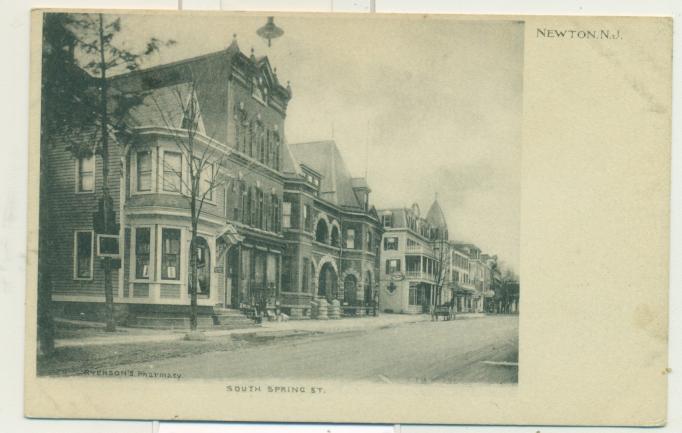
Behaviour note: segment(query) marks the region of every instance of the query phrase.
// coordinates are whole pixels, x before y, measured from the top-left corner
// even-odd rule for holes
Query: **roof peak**
[[[429,223],[431,223],[434,227],[447,229],[447,225],[444,213],[438,201],[436,192],[436,197],[427,214],[426,219]]]

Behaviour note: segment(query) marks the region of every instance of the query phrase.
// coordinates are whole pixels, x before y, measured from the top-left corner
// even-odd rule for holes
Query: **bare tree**
[[[443,291],[447,282],[449,273],[449,243],[444,234],[439,229],[435,239],[432,243],[436,256],[436,262],[434,291],[433,306],[442,304],[443,295]]]
[[[199,282],[199,244],[198,227],[206,201],[211,199],[214,193],[229,182],[237,180],[225,170],[225,164],[232,152],[231,148],[215,140],[215,133],[210,133],[204,130],[202,116],[197,97],[200,87],[209,89],[214,79],[207,74],[200,74],[189,67],[186,71],[189,77],[185,82],[164,88],[172,95],[171,101],[162,101],[152,91],[151,96],[152,102],[160,114],[167,131],[171,133],[175,145],[181,154],[183,163],[181,167],[170,165],[167,161],[163,161],[163,182],[166,189],[179,193],[186,201],[189,209],[191,229],[190,254],[190,273],[188,281],[190,294],[190,331],[196,331],[198,323],[198,311],[197,302]]]
[[[123,44],[116,43],[115,38],[121,31],[121,18],[107,19],[102,13],[97,14],[76,14],[71,16],[69,28],[75,40],[75,46],[81,67],[91,75],[95,90],[89,99],[81,101],[88,107],[94,119],[93,130],[95,149],[91,149],[92,144],[80,142],[69,149],[76,155],[80,156],[87,152],[98,154],[102,161],[101,230],[105,233],[116,234],[115,214],[110,189],[109,173],[110,165],[110,141],[113,137],[120,143],[129,139],[129,131],[124,120],[129,110],[141,102],[142,95],[138,92],[127,93],[119,90],[111,91],[109,79],[112,73],[119,71],[133,71],[138,69],[143,58],[157,52],[164,45],[173,45],[174,41],[163,42],[155,38],[151,38],[142,52],[135,52],[124,48]],[[111,332],[115,331],[111,258],[105,256],[103,260],[106,330]]]

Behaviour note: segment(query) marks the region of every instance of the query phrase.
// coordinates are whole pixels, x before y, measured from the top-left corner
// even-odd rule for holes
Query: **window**
[[[262,229],[264,228],[265,224],[264,225],[265,222],[264,217],[266,213],[264,211],[264,195],[262,190],[258,189],[257,190],[258,194],[257,201],[258,199],[257,206],[257,226]]]
[[[268,254],[266,261],[266,281],[269,288],[275,287],[277,283],[278,269],[278,261],[277,257],[273,254]]]
[[[74,253],[75,261],[74,279],[89,280],[93,278],[93,231],[75,231],[75,249]]]
[[[182,192],[182,157],[180,153],[174,152],[164,152],[163,161],[163,190],[173,192]]]
[[[151,253],[150,248],[150,228],[135,228],[135,279],[149,279],[150,275],[149,270]]]
[[[246,184],[243,181],[240,186],[241,190],[241,217],[240,219],[243,224],[248,224],[250,211],[250,188],[247,188]]]
[[[398,250],[398,237],[387,237],[385,238],[384,239],[384,250]]]
[[[355,247],[355,230],[353,229],[347,229],[346,232],[346,248],[349,249],[354,249]]]
[[[248,150],[248,152],[249,156],[253,157],[253,152],[255,137],[255,126],[253,121],[251,121],[250,123],[249,121],[248,138],[248,146],[246,146],[245,145],[245,152]],[[247,147],[249,148],[247,150],[246,148]]]
[[[291,227],[291,223],[292,203],[290,202],[285,202],[287,201],[283,202],[282,215],[282,226],[285,228],[289,228]]]
[[[388,259],[390,260],[386,260],[386,274],[392,274],[392,273],[400,271],[400,259]]]
[[[368,230],[366,234],[366,247],[367,251],[371,251],[372,249],[372,232]]]
[[[416,285],[410,285],[409,290],[409,295],[408,304],[411,305],[419,305],[418,294],[418,289]]]
[[[78,163],[78,183],[77,188],[78,192],[90,192],[94,191],[95,175],[94,177],[95,165],[95,159],[94,155],[90,155],[79,158]]]
[[[180,230],[176,229],[162,228],[162,252],[161,275],[161,279],[172,280],[179,280],[180,278],[179,272],[180,258]]]
[[[382,218],[382,225],[385,227],[392,227],[392,214],[388,214],[386,215],[382,215],[381,220]]]
[[[305,230],[310,231],[312,228],[312,217],[309,205],[304,205],[303,211],[303,215]]]
[[[336,225],[332,225],[331,234],[331,245],[335,247],[340,247],[340,236],[338,227]]]
[[[275,232],[281,232],[280,221],[280,209],[279,200],[276,195],[272,195],[271,197],[272,229]]]
[[[243,195],[244,200],[244,204],[242,208],[242,223],[251,225],[251,219],[252,195],[253,195],[252,191],[252,187],[246,187],[246,192],[244,196]]]
[[[142,192],[151,191],[152,187],[152,168],[151,151],[146,151],[142,152],[137,152],[137,191]]]

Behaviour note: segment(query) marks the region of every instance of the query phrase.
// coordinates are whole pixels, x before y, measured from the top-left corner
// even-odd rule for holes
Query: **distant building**
[[[383,226],[384,232],[381,244],[380,303],[382,311],[389,312],[415,314],[427,312],[432,305],[450,302],[449,291],[444,286],[446,275],[441,266],[442,257],[447,256],[447,243],[448,231],[443,212],[437,200],[435,200],[425,218],[421,216],[419,206],[415,203],[409,208],[382,209],[378,212]],[[444,247],[446,248],[441,256],[440,249]]]
[[[483,312],[483,301],[485,270],[485,266],[481,258],[481,251],[475,244],[456,242],[451,242],[450,245],[450,284],[455,296],[455,304],[457,312]]]

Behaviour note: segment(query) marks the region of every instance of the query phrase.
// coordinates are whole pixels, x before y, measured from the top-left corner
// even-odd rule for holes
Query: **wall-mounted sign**
[[[405,277],[403,273],[399,271],[398,271],[391,273],[391,279],[394,281],[400,281],[404,280]]]
[[[214,273],[224,273],[224,267],[222,266],[216,266],[214,269]]]

